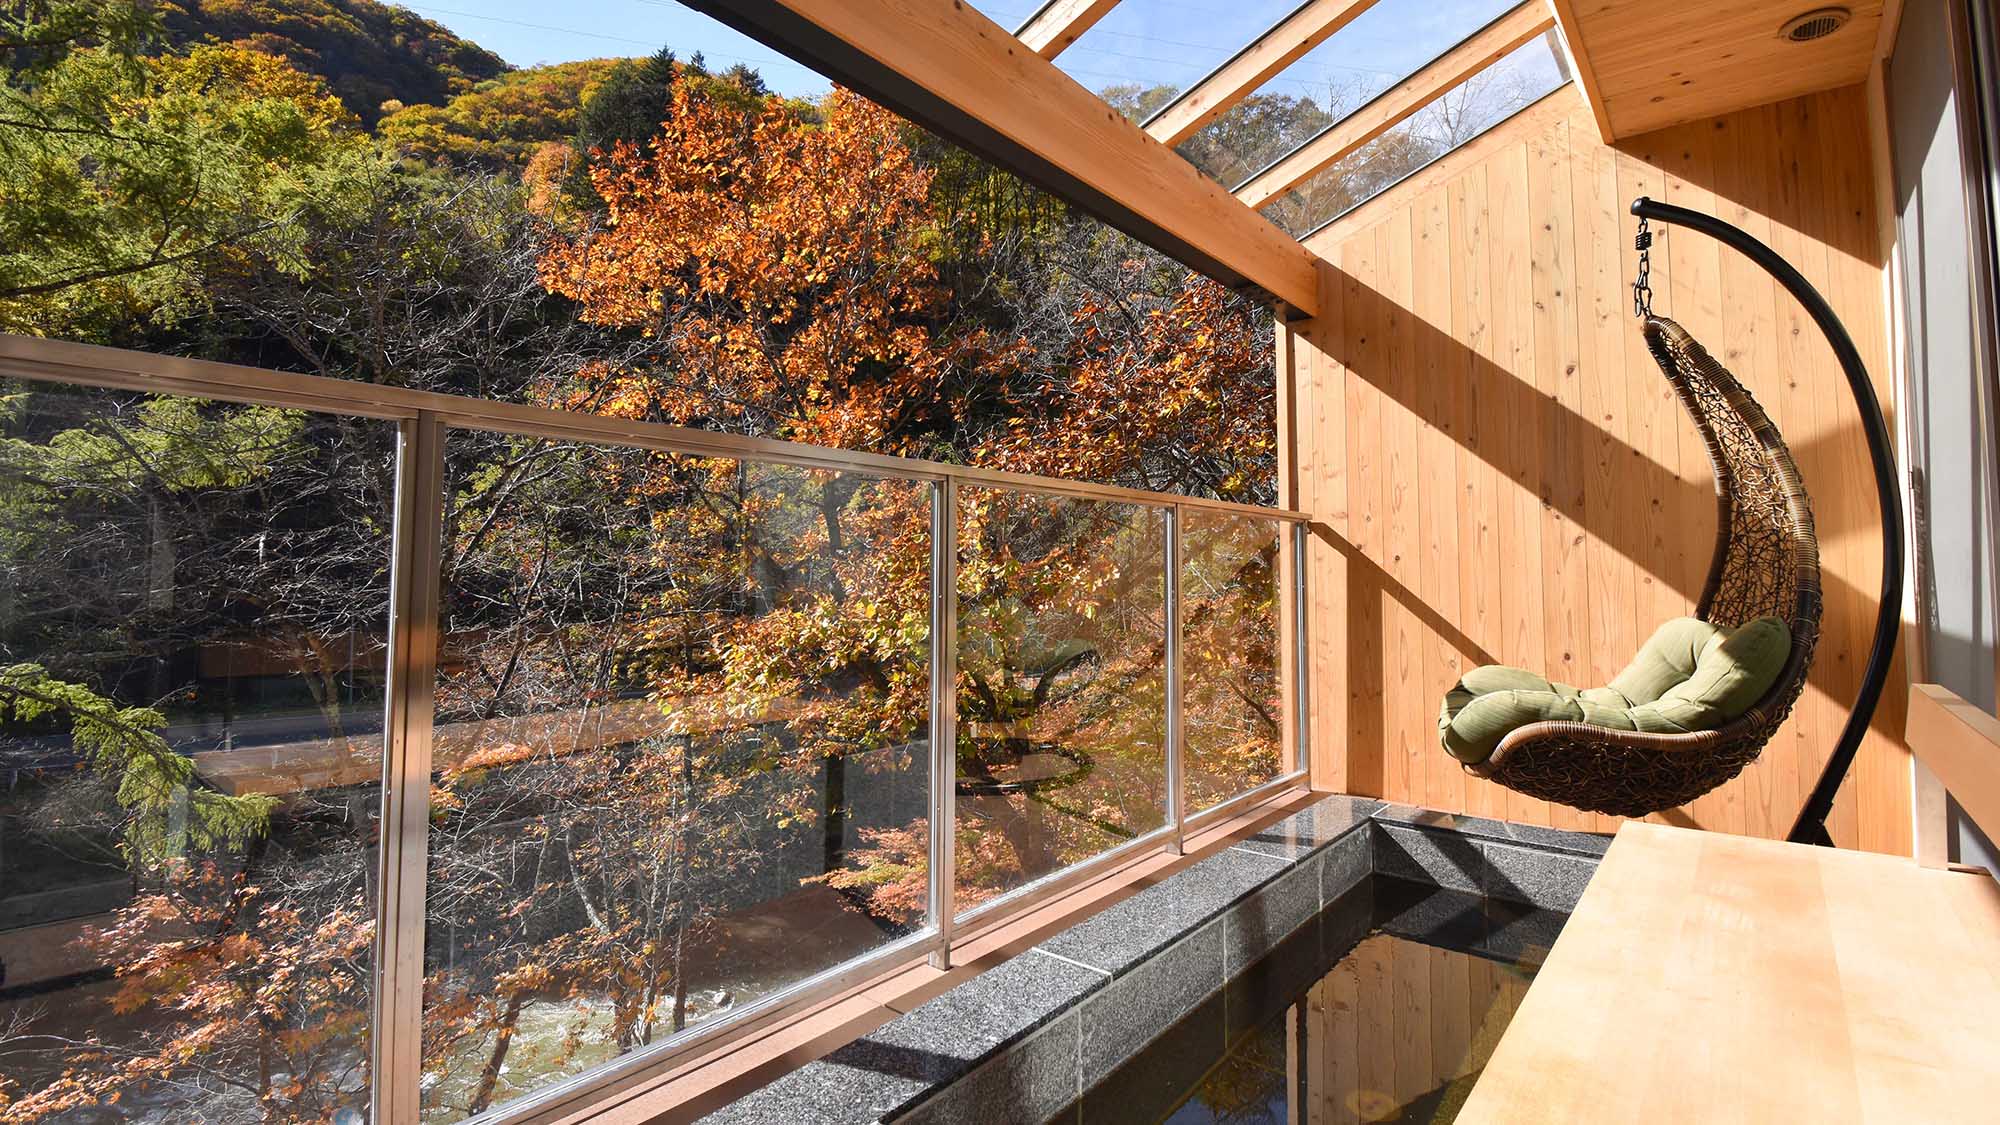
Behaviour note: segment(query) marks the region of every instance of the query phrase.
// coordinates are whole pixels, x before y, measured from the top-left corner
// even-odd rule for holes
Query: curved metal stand
[[[1886,684],[1899,629],[1904,579],[1903,543],[1904,527],[1888,426],[1858,350],[1828,304],[1796,269],[1764,244],[1733,225],[1709,215],[1640,197],[1631,205],[1632,214],[1654,221],[1692,228],[1724,242],[1755,262],[1784,286],[1810,314],[1836,353],[1857,407],[1870,454],[1876,486],[1883,542],[1881,594],[1872,644],[1857,697],[1841,736],[1788,834],[1788,841],[1831,846],[1826,824],[1839,789],[1851,767]]]

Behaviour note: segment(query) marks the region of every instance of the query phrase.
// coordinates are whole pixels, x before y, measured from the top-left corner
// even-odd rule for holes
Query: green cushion
[[[1613,729],[1663,733],[1683,733],[1716,728],[1748,710],[1775,682],[1790,654],[1790,631],[1781,619],[1766,617],[1730,631],[1690,617],[1664,623],[1610,687],[1579,690],[1513,667],[1489,666],[1473,669],[1446,695],[1439,722],[1440,739],[1448,753],[1469,764],[1486,760],[1507,734],[1524,725],[1546,721],[1582,722]]]
[[[1713,712],[1717,720],[1701,728],[1718,727],[1756,706],[1784,670],[1784,662],[1792,653],[1792,631],[1774,617],[1761,617],[1739,629],[1723,633],[1702,650],[1702,656],[1693,675],[1660,697],[1660,703],[1683,703]]]
[[[1633,705],[1654,702],[1693,675],[1702,653],[1709,644],[1724,633],[1722,629],[1698,618],[1684,617],[1671,620],[1659,626],[1626,668],[1614,678],[1611,685]]]

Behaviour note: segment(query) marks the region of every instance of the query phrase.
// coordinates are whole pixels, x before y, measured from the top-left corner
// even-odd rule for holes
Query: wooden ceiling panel
[[[1552,0],[1558,21],[1578,61],[1579,76],[1608,141],[1864,80],[1883,16],[1884,0],[1674,0]],[[1779,32],[1793,17],[1828,6],[1846,8],[1851,17],[1846,25],[1827,37],[1807,43],[1789,42]]]

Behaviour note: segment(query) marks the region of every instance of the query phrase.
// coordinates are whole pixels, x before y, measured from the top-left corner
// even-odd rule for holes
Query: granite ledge
[[[953,1087],[1017,1086],[1030,1075],[1037,1103],[1055,1096],[1073,1073],[1078,1098],[1104,1076],[1091,1064],[1105,1030],[1104,1002],[1129,973],[1135,987],[1168,952],[1205,933],[1209,942],[1185,973],[1221,990],[1254,952],[1274,948],[1369,873],[1413,879],[1566,910],[1587,882],[1609,839],[1334,794],[1273,823],[946,992],[862,1037],[701,1119],[711,1125],[745,1125],[806,1120],[844,1125],[937,1116],[964,1101],[951,1095]],[[1131,1050],[1164,1029],[1120,1028]],[[1254,896],[1268,896],[1248,915],[1236,916]],[[1204,1002],[1199,995],[1181,997],[1173,1007]],[[1318,910],[1306,910],[1301,893],[1314,899]],[[1004,1060],[1027,1050],[1018,1065]]]

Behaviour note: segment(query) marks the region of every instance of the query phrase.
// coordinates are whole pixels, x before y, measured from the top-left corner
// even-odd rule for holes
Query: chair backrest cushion
[[[1633,707],[1632,716],[1638,729],[1679,730],[1689,731],[1714,729],[1750,710],[1780,676],[1791,651],[1791,632],[1784,621],[1775,617],[1760,617],[1732,630],[1722,629],[1703,646],[1691,676],[1667,689],[1655,702]]]
[[[1703,653],[1726,631],[1694,616],[1671,619],[1659,626],[1624,670],[1615,677],[1610,686],[1621,694],[1630,706],[1655,702],[1672,689],[1688,681],[1695,674]]]

